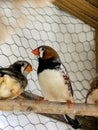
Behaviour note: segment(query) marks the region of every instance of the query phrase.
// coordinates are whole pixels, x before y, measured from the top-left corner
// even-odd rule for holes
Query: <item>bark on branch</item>
[[[0,100],[0,110],[12,111],[15,110],[22,111],[24,111],[28,112],[26,111],[36,112],[40,114],[57,120],[62,122],[67,123],[64,118],[62,114],[69,113],[75,113],[79,115],[77,116],[76,116],[79,121],[80,122],[83,129],[84,130],[88,130],[92,129],[97,130],[97,121],[96,117],[92,117],[92,115],[95,116],[97,116],[98,112],[97,113],[98,108],[97,106],[91,105],[86,105],[82,106],[82,104],[73,104],[73,106],[69,109],[67,105],[64,103],[59,103],[53,102],[55,103],[47,102],[42,102],[44,101],[37,103],[35,102],[36,98],[38,100],[43,100],[43,97],[36,95],[32,93],[26,92],[26,91],[22,93],[22,97],[23,95],[25,99],[21,104],[18,99],[14,100]],[[89,116],[82,116],[79,114],[86,115],[91,115]],[[55,114],[52,114],[53,113]]]
[[[26,100],[27,96],[26,97],[24,101],[20,103],[18,99],[16,100],[0,100],[0,110],[12,111],[15,110],[23,111],[27,112],[27,111],[39,113],[57,114],[68,114],[72,113],[76,115],[80,115],[85,116],[83,115],[90,116],[98,116],[98,106],[95,105],[85,104],[78,103],[77,105],[77,103],[73,104],[69,107],[66,103],[57,102],[53,102],[45,101],[36,102],[35,99],[42,100],[43,100],[43,98],[36,95],[36,96],[33,95],[31,99],[33,100],[27,99]]]

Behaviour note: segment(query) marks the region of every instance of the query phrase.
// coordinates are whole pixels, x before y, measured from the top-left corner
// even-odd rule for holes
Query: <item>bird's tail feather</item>
[[[76,117],[73,119],[69,116],[68,115],[64,115],[64,117],[71,126],[75,129],[81,128],[81,124],[79,122]]]

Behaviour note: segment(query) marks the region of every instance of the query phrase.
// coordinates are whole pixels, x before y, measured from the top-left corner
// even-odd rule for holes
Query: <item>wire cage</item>
[[[31,50],[41,45],[48,45],[54,48],[58,53],[64,65],[68,71],[69,76],[71,81],[74,92],[74,96],[75,102],[80,103],[84,103],[86,95],[90,87],[90,83],[94,77],[96,72],[95,61],[95,39],[94,41],[95,33],[95,29],[67,12],[64,11],[53,5],[54,4],[47,3],[47,5],[42,6],[38,6],[34,3],[29,0],[21,1],[22,2],[11,0],[0,0],[0,26],[1,30],[0,39],[0,67],[7,66],[18,60],[23,60],[24,59],[30,62],[33,66],[33,71],[28,77],[28,85],[25,91],[28,91],[38,95],[42,95],[40,86],[39,86],[36,72],[38,63],[36,58],[31,54]],[[0,129],[3,130],[62,130],[74,130],[71,126],[65,123],[60,122],[51,118],[46,117],[39,114],[32,113],[18,112],[15,111],[11,112],[0,111]]]

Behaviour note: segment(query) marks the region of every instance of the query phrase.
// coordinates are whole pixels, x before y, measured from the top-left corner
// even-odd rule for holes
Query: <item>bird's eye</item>
[[[42,51],[46,50],[44,49],[46,48],[42,48]]]
[[[26,64],[22,63],[22,67],[23,66]]]

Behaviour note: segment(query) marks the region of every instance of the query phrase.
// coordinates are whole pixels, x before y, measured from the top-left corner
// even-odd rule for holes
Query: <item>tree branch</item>
[[[80,115],[85,116],[83,115],[90,116],[98,116],[98,106],[94,105],[77,103],[73,104],[72,103],[70,107],[65,103],[58,102],[54,102],[44,101],[36,102],[35,99],[42,100],[43,100],[43,98],[36,95],[37,96],[33,95],[32,98],[30,95],[29,98],[31,97],[31,99],[27,99],[26,100],[27,96],[24,101],[20,103],[20,101],[18,99],[14,100],[0,100],[0,110],[12,111],[15,110],[23,111],[28,112],[26,111],[40,113],[56,114],[69,114],[71,113],[76,115]]]
[[[83,129],[84,130],[88,130],[92,129],[97,130],[97,121],[96,117],[90,117],[92,116],[93,115],[96,116],[96,112],[98,115],[97,109],[98,111],[98,107],[93,105],[86,105],[86,108],[84,103],[83,105],[84,105],[83,107],[81,103],[80,105],[78,104],[73,104],[69,110],[68,105],[67,107],[66,103],[61,103],[53,102],[55,103],[49,102],[47,102],[43,101],[43,97],[39,96],[35,94],[24,91],[21,95],[26,99],[21,103],[20,104],[19,99],[11,100],[0,100],[0,110],[12,111],[14,110],[23,111],[27,112],[27,111],[31,112],[35,112],[42,115],[55,119],[62,122],[67,123],[62,114],[69,113],[79,114],[78,116],[76,116],[79,121],[80,122]],[[42,102],[37,103],[36,104],[35,100],[39,100]],[[80,114],[85,115],[91,115],[91,116],[81,116]]]

